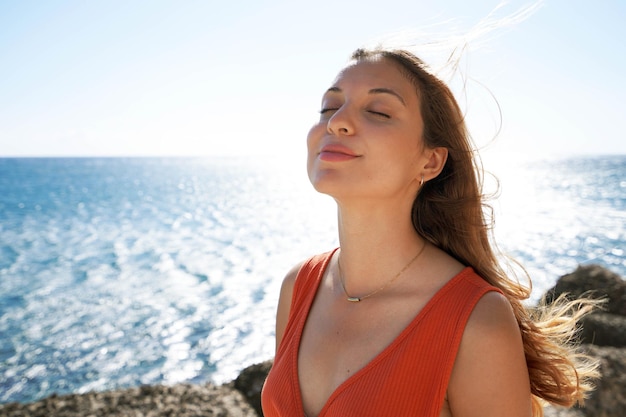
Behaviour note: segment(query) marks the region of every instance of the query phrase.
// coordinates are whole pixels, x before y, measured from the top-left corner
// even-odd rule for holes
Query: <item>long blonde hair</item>
[[[592,389],[592,380],[598,376],[596,362],[578,350],[574,342],[578,320],[592,309],[596,302],[589,300],[568,301],[560,298],[556,303],[528,309],[522,302],[530,296],[530,289],[506,273],[497,256],[496,246],[490,238],[492,229],[485,212],[490,209],[482,195],[482,171],[465,124],[463,114],[453,94],[446,84],[433,74],[420,59],[408,51],[377,48],[369,50],[359,49],[353,53],[352,60],[387,59],[397,64],[399,69],[414,84],[419,98],[424,126],[423,139],[427,148],[444,147],[448,149],[448,159],[440,175],[424,184],[413,203],[412,220],[417,233],[464,264],[470,266],[490,284],[502,290],[512,305],[522,336],[533,397],[533,412],[535,416],[543,415],[542,400],[558,405],[569,406],[582,402],[586,392]]]

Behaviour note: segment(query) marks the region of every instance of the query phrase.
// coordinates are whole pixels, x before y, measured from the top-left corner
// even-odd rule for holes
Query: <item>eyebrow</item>
[[[378,88],[369,89],[368,94],[387,94],[391,95],[395,97],[406,107],[406,104],[402,96],[393,90],[388,88],[380,87]],[[327,90],[327,92],[335,92],[340,93],[342,92],[341,88],[337,87],[332,87]]]

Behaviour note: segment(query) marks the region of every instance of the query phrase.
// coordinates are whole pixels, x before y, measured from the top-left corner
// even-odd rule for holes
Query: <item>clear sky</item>
[[[398,30],[459,34],[470,29],[499,5],[498,0],[351,0],[321,0],[302,2],[293,0],[183,1],[146,0],[68,1],[0,0],[0,156],[81,156],[251,154],[297,155],[304,151],[305,135],[318,114],[320,98],[353,49]],[[468,118],[478,144],[490,142],[498,126],[497,108],[487,92],[491,92],[502,109],[502,130],[491,149],[533,156],[626,153],[624,129],[626,93],[626,1],[545,0],[530,17],[510,28],[494,31],[487,41],[472,42],[463,70],[474,80],[467,89]],[[512,1],[497,10],[496,16],[504,17],[532,3]]]

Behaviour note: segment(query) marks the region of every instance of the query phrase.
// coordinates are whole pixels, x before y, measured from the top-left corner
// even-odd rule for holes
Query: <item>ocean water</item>
[[[228,381],[247,365],[271,358],[274,350],[274,314],[281,280],[287,270],[297,261],[337,245],[334,206],[329,198],[316,194],[307,183],[303,167],[285,166],[283,161],[256,160],[252,158],[12,158],[0,160],[0,403],[32,401],[54,393],[82,392],[157,383]],[[626,277],[626,156],[609,156],[517,163],[495,160],[492,167],[501,182],[501,196],[493,202],[496,218],[495,234],[501,249],[521,261],[533,277],[532,303],[563,274],[570,272],[579,264],[598,263]]]

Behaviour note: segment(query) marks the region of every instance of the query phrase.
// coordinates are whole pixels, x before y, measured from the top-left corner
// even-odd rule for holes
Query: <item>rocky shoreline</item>
[[[56,395],[28,404],[12,403],[0,405],[0,417],[93,417],[108,416],[131,417],[198,417],[202,416],[229,417],[256,417],[262,414],[260,408],[260,393],[265,377],[271,366],[271,361],[247,367],[234,381],[221,385],[208,384],[198,385],[187,384],[146,386],[103,392],[92,392],[84,394]],[[545,417],[626,417],[626,282],[621,277],[602,267],[595,265],[579,267],[575,272],[560,278],[554,288],[547,293],[556,296],[564,292],[576,297],[592,292],[595,297],[606,297],[608,301],[602,310],[587,316],[582,323],[581,339],[589,353],[600,359],[602,377],[597,384],[597,388],[586,402],[585,407],[566,410],[546,406]]]

